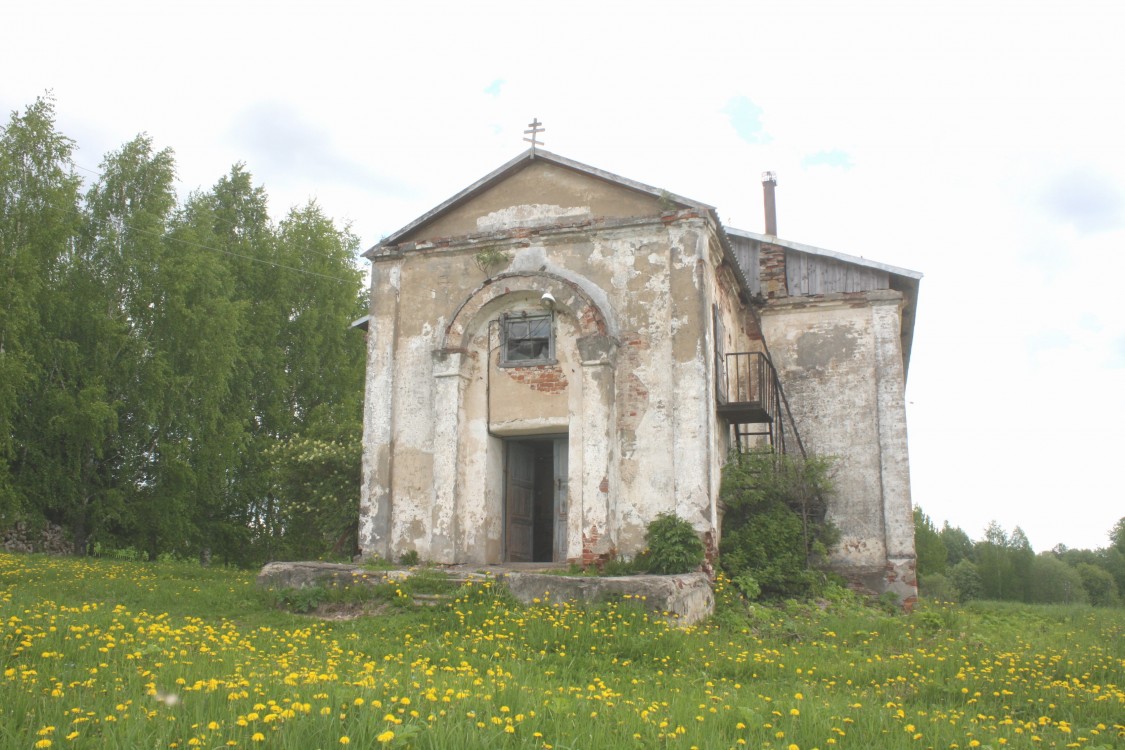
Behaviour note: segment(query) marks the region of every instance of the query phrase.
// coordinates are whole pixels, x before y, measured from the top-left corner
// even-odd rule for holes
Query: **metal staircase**
[[[801,457],[805,457],[805,451],[776,370],[766,354],[762,352],[739,352],[721,355],[717,358],[716,401],[717,414],[727,420],[730,425],[733,445],[740,453],[768,447],[782,455],[796,449]]]

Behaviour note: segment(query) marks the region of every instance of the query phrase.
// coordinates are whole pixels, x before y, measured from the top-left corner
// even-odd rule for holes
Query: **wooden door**
[[[554,539],[553,562],[562,562],[566,560],[567,550],[568,485],[568,439],[554,439],[554,489],[555,493],[554,504]]]
[[[535,455],[533,449],[526,443],[512,441],[507,443],[507,464],[505,513],[506,511],[506,560],[510,562],[533,562],[534,546],[534,503]]]

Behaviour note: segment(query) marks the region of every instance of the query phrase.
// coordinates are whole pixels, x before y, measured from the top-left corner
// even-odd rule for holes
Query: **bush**
[[[1119,595],[1112,575],[1105,570],[1095,565],[1087,563],[1079,563],[1075,568],[1079,575],[1090,603],[1096,606],[1115,606],[1120,603]]]
[[[976,565],[967,559],[963,559],[949,570],[948,576],[957,594],[957,601],[962,603],[981,598],[983,591],[982,580]]]
[[[690,523],[672,514],[661,514],[648,525],[645,538],[648,549],[645,559],[649,572],[657,574],[674,574],[691,572],[699,567],[705,558],[705,551],[702,543]]]
[[[749,601],[753,601],[759,598],[761,594],[761,587],[750,573],[744,573],[734,578],[732,582],[741,594]]]
[[[1031,602],[1037,603],[1060,603],[1065,604],[1088,603],[1088,598],[1082,577],[1074,567],[1059,559],[1053,553],[1047,552],[1037,556],[1034,560],[1029,588]]]
[[[931,600],[941,602],[956,602],[958,597],[956,588],[947,576],[939,573],[935,573],[918,577],[919,594]]]
[[[735,583],[745,576],[754,582],[765,598],[812,596],[824,577],[819,569],[825,565],[829,549],[838,539],[838,532],[826,519],[827,499],[832,493],[831,460],[823,457],[795,458],[770,452],[733,455],[724,470],[721,493],[724,514],[720,556],[721,566]]]

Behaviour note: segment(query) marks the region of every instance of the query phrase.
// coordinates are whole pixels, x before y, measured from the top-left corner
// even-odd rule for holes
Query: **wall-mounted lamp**
[[[542,306],[548,310],[555,310],[556,300],[550,292],[545,292],[540,299]]]

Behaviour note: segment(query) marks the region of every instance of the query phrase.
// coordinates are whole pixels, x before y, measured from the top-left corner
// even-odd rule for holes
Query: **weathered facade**
[[[918,274],[723,227],[711,207],[541,151],[527,152],[367,251],[372,267],[360,536],[362,551],[393,559],[410,550],[434,562],[584,561],[642,550],[645,525],[663,511],[688,519],[711,546],[717,544],[721,520],[717,500],[721,467],[733,446],[749,441],[805,446],[841,456],[840,490],[830,513],[845,536],[834,561],[875,588],[913,595],[913,544],[903,394]]]

